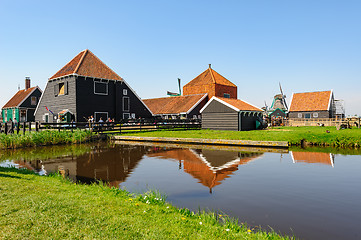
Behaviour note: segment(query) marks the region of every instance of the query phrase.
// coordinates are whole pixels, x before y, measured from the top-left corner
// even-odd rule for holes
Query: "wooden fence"
[[[18,124],[10,123],[0,123],[0,133],[11,134],[16,133],[16,134],[34,131],[38,132],[45,130],[70,131],[77,129],[89,130],[98,133],[114,134],[136,132],[143,131],[170,130],[184,130],[201,129],[201,122],[199,119],[193,120],[194,119],[174,120],[146,120],[142,119],[136,120],[131,119],[129,120],[123,120],[119,122],[99,122],[95,123],[89,122],[56,123],[23,122]]]

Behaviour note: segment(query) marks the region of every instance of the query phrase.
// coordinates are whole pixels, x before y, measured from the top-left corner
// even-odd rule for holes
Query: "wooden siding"
[[[201,116],[200,111],[208,101],[208,96],[206,96],[187,116],[187,118],[188,118],[192,119],[195,114],[198,117],[200,114]]]
[[[44,114],[49,113],[49,122],[56,122],[53,116],[50,112],[46,110],[45,106],[50,110],[56,115],[61,111],[65,109],[69,109],[73,114],[77,115],[76,102],[76,76],[70,76],[52,81],[48,81],[42,97],[40,102],[39,102],[37,111],[35,115],[35,121],[45,122],[43,120]],[[63,83],[67,82],[68,89],[67,90],[67,94],[65,95],[56,96],[54,92],[54,86],[60,83]],[[82,121],[76,118],[75,121]]]
[[[319,111],[311,112],[313,111],[309,111],[305,112],[289,112],[289,118],[291,119],[305,119],[305,114],[310,114],[311,118],[311,119],[318,118],[331,118],[331,113],[328,111]],[[318,117],[314,117],[313,114],[316,113],[318,114]],[[302,117],[300,118],[298,116],[299,113],[302,114]]]
[[[202,114],[202,129],[226,130],[228,130],[238,131],[238,112],[232,111],[234,112],[217,112],[219,113],[205,112],[205,110]]]
[[[214,100],[207,106],[208,107],[204,109],[203,113],[232,113],[237,112],[237,111],[215,100]]]

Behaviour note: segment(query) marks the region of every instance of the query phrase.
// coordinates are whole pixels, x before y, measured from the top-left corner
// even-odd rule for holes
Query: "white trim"
[[[331,103],[333,92],[332,88],[330,91],[330,95],[329,100],[327,111],[331,111],[330,110]]]
[[[334,156],[331,152],[330,154],[330,160],[332,168],[334,168]]]
[[[122,99],[122,111],[125,112],[130,112],[130,97],[126,96],[123,96]],[[124,105],[125,107],[124,101],[125,103],[124,99],[127,98],[128,100],[128,108],[127,106],[128,110],[125,110]]]
[[[292,103],[293,98],[294,94],[293,92],[292,95],[289,108],[288,111],[289,113],[291,111]]]
[[[94,88],[94,94],[97,95],[108,95],[108,88],[109,88],[108,86],[109,82],[97,81],[94,79],[93,78]],[[106,93],[97,93],[96,90],[96,83],[106,84]]]
[[[102,114],[106,114],[107,116],[105,120],[102,120],[105,122],[107,118],[108,120],[108,112],[94,112],[94,122],[96,122],[96,118],[97,120],[96,115],[96,114],[100,114],[98,113]]]
[[[258,109],[259,110],[258,111],[265,112],[263,110],[256,106],[244,100],[240,99],[238,100],[240,100]],[[242,111],[249,111],[253,112],[257,111],[257,110],[239,110]]]
[[[122,80],[129,89],[129,90],[133,91],[132,92],[141,102],[152,115],[153,117],[154,115],[153,113],[148,107],[137,94],[128,84],[124,79]]]
[[[131,114],[129,113],[123,113],[123,118],[121,119],[131,119]],[[130,116],[127,118],[125,118],[124,115],[127,114]]]
[[[296,162],[293,155],[293,151],[290,151],[290,153],[293,163],[297,163]]]
[[[34,112],[34,116],[35,116],[38,110],[40,103],[41,102],[44,95],[42,91],[42,93],[36,108]],[[48,83],[47,81],[45,88],[44,89],[44,93],[46,89],[46,88],[48,84]],[[39,89],[41,90],[40,87]]]
[[[207,93],[205,94],[204,95],[198,102],[197,100],[197,103],[192,106],[185,114],[189,114],[197,105],[198,107],[198,103],[199,105],[206,97],[207,96],[209,95]]]
[[[230,104],[214,96],[207,102],[207,103],[200,111],[201,114],[205,109],[213,100],[215,100],[234,110],[238,112],[241,111],[246,111],[247,110],[245,110],[241,110]],[[251,112],[262,112],[264,111],[259,108],[245,101],[240,99],[235,99],[238,100],[245,102],[245,103],[250,105],[260,110],[248,110],[247,111]]]

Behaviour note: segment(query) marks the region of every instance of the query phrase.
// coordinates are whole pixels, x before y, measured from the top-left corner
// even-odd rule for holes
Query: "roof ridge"
[[[121,77],[106,64],[99,58],[93,53],[89,50],[87,48],[88,53],[89,52],[98,60],[109,70],[117,76],[122,80],[124,79]]]
[[[78,73],[77,72],[80,66],[83,61],[83,60],[85,57],[85,56],[89,50],[87,49],[82,52],[84,52],[76,67],[74,71],[74,73]]]
[[[210,65],[208,69],[210,72],[210,74],[214,84],[215,83],[216,83],[215,79],[212,72],[213,69],[212,69]]]

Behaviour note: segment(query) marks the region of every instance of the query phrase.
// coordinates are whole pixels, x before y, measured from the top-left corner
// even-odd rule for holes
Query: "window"
[[[224,98],[230,98],[230,94],[226,93],[224,93]]]
[[[302,113],[298,113],[298,118],[302,118]]]
[[[37,97],[33,96],[31,98],[31,105],[33,105],[33,106],[37,104]]]
[[[316,112],[314,113],[313,114],[313,118],[318,118],[318,113]]]
[[[68,94],[68,82],[64,82],[56,84],[54,86],[54,94],[55,96],[66,95]]]
[[[129,97],[123,97],[123,111],[129,111],[130,107],[130,102]]]
[[[129,119],[130,118],[130,114],[128,113],[123,113],[123,119]]]
[[[20,121],[22,122],[26,122],[27,121],[26,117],[26,113],[27,113],[25,109],[21,109],[23,110],[20,110]]]
[[[132,113],[131,116],[131,118],[135,119],[136,117],[135,113]]]
[[[108,83],[106,82],[102,82],[94,81],[94,94],[103,95],[108,95]]]
[[[105,122],[108,118],[108,112],[95,112],[94,115],[94,120],[95,122],[99,122],[100,118],[101,119]]]
[[[127,95],[127,89],[123,89],[123,95]]]
[[[306,119],[310,119],[311,118],[311,114],[310,113],[306,113],[305,116]]]

